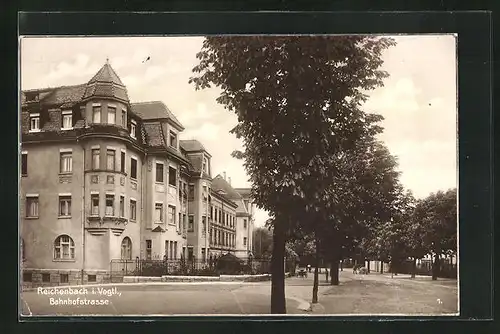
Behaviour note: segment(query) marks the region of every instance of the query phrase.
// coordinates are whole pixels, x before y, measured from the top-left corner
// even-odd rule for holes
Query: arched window
[[[131,260],[132,258],[132,243],[129,237],[125,237],[122,241],[121,248],[121,259]]]
[[[59,260],[65,260],[74,259],[75,257],[75,245],[73,239],[67,235],[62,235],[57,237],[54,243],[54,259]]]

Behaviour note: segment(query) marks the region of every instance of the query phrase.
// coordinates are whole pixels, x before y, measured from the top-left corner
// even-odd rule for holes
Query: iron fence
[[[248,274],[265,274],[270,273],[271,267],[271,259],[239,258],[233,257],[229,258],[222,257],[203,260],[192,259],[192,260],[179,259],[148,260],[144,259],[128,260],[115,259],[111,261],[110,268],[111,282],[118,282],[122,281],[124,276],[156,276],[171,275],[194,276],[210,276]],[[292,265],[287,266],[292,268]]]

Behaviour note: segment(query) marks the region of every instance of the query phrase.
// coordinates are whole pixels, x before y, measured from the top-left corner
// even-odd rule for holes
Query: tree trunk
[[[437,280],[438,276],[439,266],[439,256],[440,255],[436,254],[434,256],[434,261],[432,267],[432,280]]]
[[[325,274],[326,282],[328,283],[329,272],[327,267],[325,265]]]
[[[412,271],[411,278],[415,278],[416,274],[416,258],[413,258],[412,265]]]
[[[319,241],[317,237],[316,239],[316,250],[314,267],[314,275],[313,290],[312,303],[318,303],[318,296],[319,276],[319,266],[320,262],[319,256],[320,258],[319,251]]]
[[[369,275],[370,271],[370,260],[367,260],[367,272]]]
[[[343,271],[343,258],[340,262],[340,271]]]
[[[285,279],[284,264],[286,233],[285,221],[280,220],[275,222],[273,233],[273,245],[271,267],[272,278],[271,287],[271,314],[286,314],[285,292],[284,277]]]
[[[332,251],[331,255],[330,276],[330,285],[339,285],[339,271],[340,259],[341,255],[339,250],[335,248]]]
[[[380,261],[380,274],[383,274],[384,273],[383,269],[384,263],[383,261]]]
[[[330,285],[339,285],[339,261],[338,259],[334,261],[332,261],[330,269]]]

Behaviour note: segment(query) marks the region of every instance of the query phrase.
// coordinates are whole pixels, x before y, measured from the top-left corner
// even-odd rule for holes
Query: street
[[[241,283],[237,282],[202,283],[113,284],[99,286],[84,286],[88,293],[76,295],[48,295],[35,290],[21,293],[22,315],[54,315],[58,316],[85,315],[190,315],[198,314],[209,315],[227,315],[250,314],[261,315],[270,313],[270,282]],[[309,274],[307,278],[294,277],[286,279],[286,291],[287,313],[294,315],[349,314],[355,315],[378,314],[410,315],[433,314],[449,314],[457,312],[457,285],[455,280],[443,280],[433,281],[428,277],[418,277],[410,280],[408,275],[399,275],[392,278],[388,275],[373,274],[367,275],[353,275],[351,271],[347,270],[340,273],[340,286],[331,286],[325,282],[325,274],[320,274],[319,304],[309,305],[312,297],[313,274]],[[84,305],[83,299],[104,301],[108,305]],[[78,305],[55,305],[60,299],[63,303],[69,299]],[[114,288],[111,295],[104,294],[107,290],[100,290]]]

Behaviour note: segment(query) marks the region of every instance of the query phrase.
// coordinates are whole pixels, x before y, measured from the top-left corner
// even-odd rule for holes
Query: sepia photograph
[[[246,35],[115,37],[23,36],[19,37],[19,312],[22,317],[72,316],[253,316],[272,315],[305,316],[459,316],[457,76],[457,36],[453,34],[410,34],[406,35]]]

